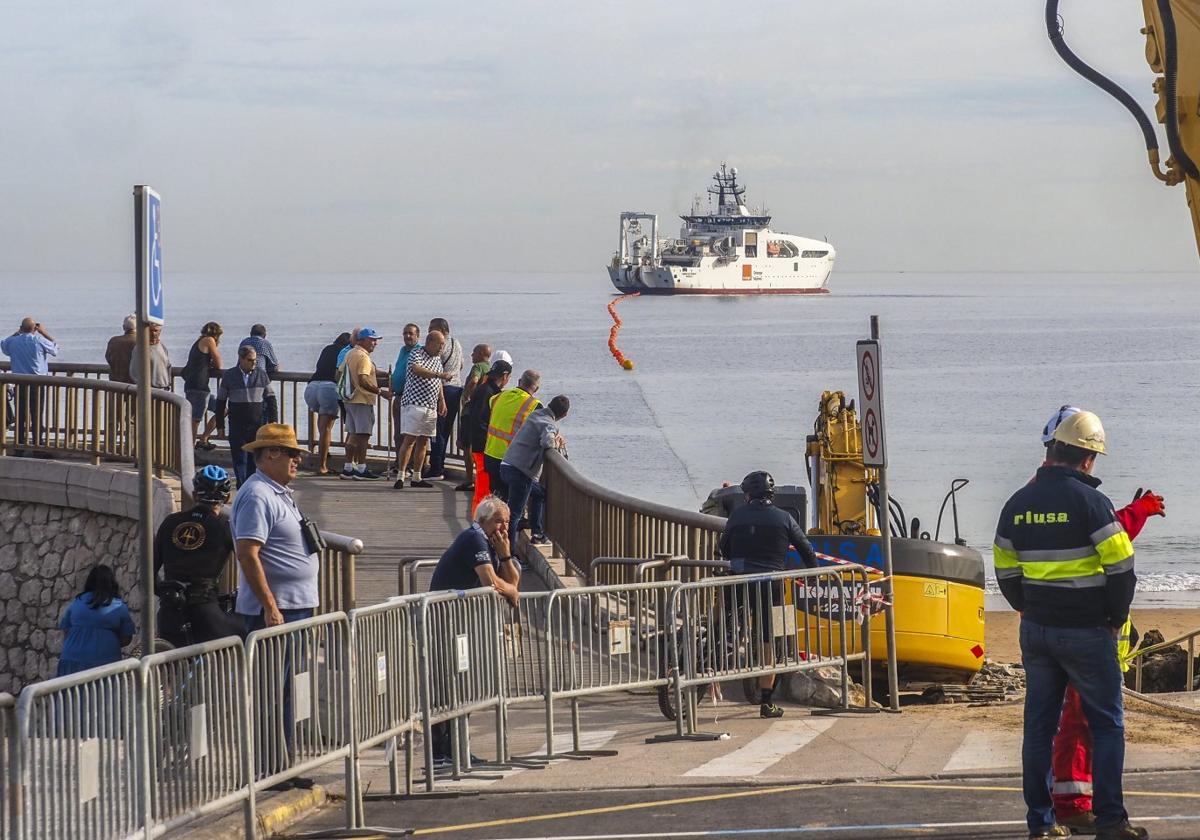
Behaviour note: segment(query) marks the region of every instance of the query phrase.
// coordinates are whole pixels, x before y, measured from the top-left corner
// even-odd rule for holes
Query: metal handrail
[[[299,442],[307,447],[310,452],[315,451],[319,442],[319,433],[316,415],[309,411],[302,394],[314,373],[301,371],[277,371],[270,376],[272,382],[280,385],[277,395],[280,422],[288,423],[295,429]],[[376,416],[375,429],[369,440],[369,452],[376,457],[391,458],[394,453],[395,431],[390,401],[378,397],[376,404]],[[49,362],[50,375],[106,381],[109,371],[108,364],[65,362]],[[457,427],[451,433],[447,446],[447,460],[463,462],[465,457],[457,444]],[[172,370],[174,379],[182,379],[182,367],[174,366]],[[0,360],[0,372],[8,371],[10,362]],[[184,413],[185,420],[190,420],[190,407]],[[191,447],[189,427],[188,447]],[[212,437],[219,440],[219,434]],[[158,391],[163,394],[172,392]]]
[[[34,438],[17,445],[19,422],[9,431],[7,400],[0,400],[0,457],[17,449],[85,457],[96,466],[103,460],[134,462],[138,458],[135,419],[137,386],[97,379],[55,375],[41,376],[0,372],[0,391],[6,386],[15,386],[18,398],[23,392],[38,389],[38,416]],[[155,388],[152,392],[154,430],[152,462],[159,475],[166,469],[180,479],[182,498],[185,506],[191,503],[194,463],[190,424],[190,408],[185,397]],[[30,423],[31,417],[13,419]]]
[[[680,509],[630,496],[599,485],[582,475],[559,452],[547,452],[542,480],[546,491],[546,532],[581,574],[586,574],[588,565],[596,557],[625,557],[649,559],[656,555],[681,556],[700,561],[717,561],[717,549],[725,520],[719,517]],[[704,569],[698,569],[697,574],[704,575]]]

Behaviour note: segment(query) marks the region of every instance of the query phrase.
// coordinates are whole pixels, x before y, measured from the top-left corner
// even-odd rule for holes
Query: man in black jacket
[[[242,449],[243,445],[254,440],[260,427],[264,422],[264,396],[271,385],[266,369],[257,366],[257,353],[252,346],[243,344],[238,350],[238,364],[224,372],[218,382],[216,414],[219,424],[223,423],[227,412],[229,421],[228,436],[231,458],[239,487],[256,469],[253,457]]]
[[[1100,840],[1144,840],[1146,831],[1130,824],[1123,804],[1122,781],[1124,750],[1122,676],[1117,653],[1117,636],[1128,615],[1136,581],[1133,544],[1092,473],[1097,455],[1106,453],[1105,433],[1097,415],[1083,410],[1065,419],[1054,431],[1053,440],[1036,480],[1014,493],[1000,514],[993,550],[998,585],[1013,609],[1021,613],[1020,641],[1027,682],[1022,753],[1024,794],[1030,838],[1067,837],[1072,832],[1056,822],[1049,784],[1052,740],[1058,726],[1068,680],[1080,695],[1093,739],[1093,807]]]
[[[815,553],[796,520],[773,504],[775,482],[765,470],[747,474],[740,485],[748,503],[730,513],[719,544],[720,555],[731,562],[733,574],[758,575],[784,570],[789,546],[795,547],[804,565],[814,569],[818,564]],[[774,630],[772,618],[774,606],[783,603],[781,580],[751,582],[737,588],[738,607],[757,632],[762,664],[770,666],[774,661]],[[779,718],[784,711],[772,701],[775,678],[774,674],[759,677],[760,715],[765,718]]]

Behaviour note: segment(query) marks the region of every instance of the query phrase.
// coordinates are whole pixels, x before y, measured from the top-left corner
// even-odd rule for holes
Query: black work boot
[[[1099,828],[1096,835],[1097,840],[1148,840],[1149,836],[1148,831],[1141,827],[1132,825],[1127,819],[1113,825]]]

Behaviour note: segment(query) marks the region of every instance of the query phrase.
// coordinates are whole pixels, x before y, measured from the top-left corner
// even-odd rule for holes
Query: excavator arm
[[[1183,182],[1198,248],[1200,252],[1200,171],[1194,161],[1200,160],[1200,0],[1142,0],[1146,25],[1141,31],[1146,37],[1146,57],[1152,71],[1157,75],[1152,86],[1158,97],[1156,112],[1158,122],[1163,125],[1169,151],[1165,166],[1161,163],[1157,133],[1149,117],[1129,94],[1078,57],[1066,43],[1058,10],[1060,0],[1047,0],[1045,17],[1048,34],[1053,47],[1066,64],[1077,73],[1118,100],[1135,118],[1143,135],[1150,167],[1155,177],[1170,187]]]
[[[1141,30],[1146,38],[1146,60],[1155,74],[1154,89],[1158,97],[1156,112],[1158,122],[1164,125],[1171,154],[1167,162],[1169,184],[1183,181],[1198,248],[1200,250],[1200,174],[1194,161],[1200,160],[1200,0],[1143,0],[1146,27]]]

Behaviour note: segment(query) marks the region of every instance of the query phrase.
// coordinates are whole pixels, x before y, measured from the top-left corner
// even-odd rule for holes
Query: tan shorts
[[[437,410],[415,405],[402,405],[400,419],[401,433],[405,435],[432,437],[436,437],[437,421]]]

